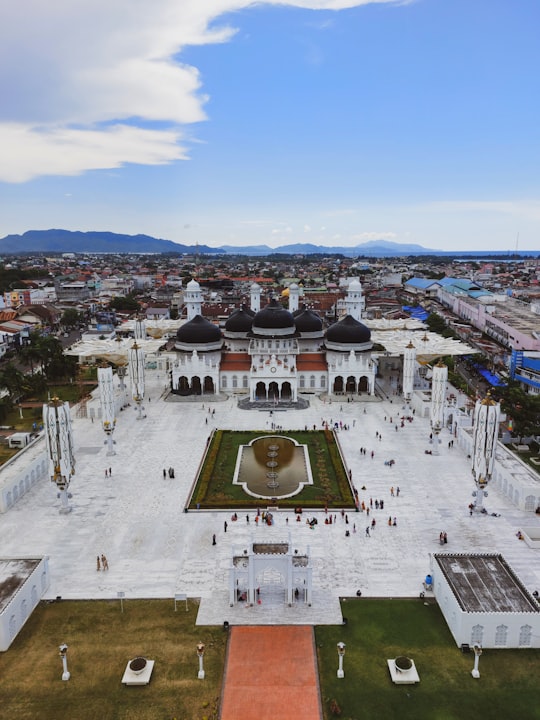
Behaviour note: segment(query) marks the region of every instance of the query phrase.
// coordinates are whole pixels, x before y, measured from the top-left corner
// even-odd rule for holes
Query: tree
[[[540,435],[540,396],[536,395],[531,395],[523,391],[517,382],[510,382],[508,387],[498,390],[500,401],[502,411],[512,418],[514,434],[520,437],[525,436]]]
[[[61,323],[63,327],[68,328],[74,328],[78,326],[81,321],[81,315],[77,309],[73,308],[67,308],[64,312],[61,318]]]
[[[109,308],[121,312],[127,312],[132,314],[136,313],[140,311],[140,305],[132,293],[131,293],[124,297],[119,296],[112,299],[109,304]]]

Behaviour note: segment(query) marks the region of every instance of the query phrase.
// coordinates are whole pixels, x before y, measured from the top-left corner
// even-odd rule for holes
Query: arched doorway
[[[213,379],[209,376],[204,377],[204,392],[210,394],[214,394],[215,392]]]
[[[369,384],[368,377],[366,376],[362,376],[359,381],[358,387],[358,391],[361,392],[368,392],[369,390]]]
[[[192,378],[192,384],[191,388],[192,394],[201,395],[202,393],[202,388],[200,378],[196,376]]]
[[[342,393],[343,391],[343,377],[339,376],[335,378],[333,386],[333,393]]]
[[[256,390],[255,395],[257,400],[266,400],[267,395],[266,392],[266,387],[264,382],[258,382],[256,386]]]
[[[355,377],[351,376],[349,376],[346,381],[346,392],[350,394],[354,394],[356,391],[356,381]]]
[[[277,382],[272,382],[269,384],[268,393],[268,399],[274,401],[279,401],[280,397],[279,388]]]
[[[178,380],[177,388],[177,392],[182,395],[186,395],[190,394],[190,388],[188,378],[185,376],[181,376]]]
[[[281,399],[289,401],[292,397],[292,390],[290,382],[286,381],[287,382],[283,382],[281,389]]]

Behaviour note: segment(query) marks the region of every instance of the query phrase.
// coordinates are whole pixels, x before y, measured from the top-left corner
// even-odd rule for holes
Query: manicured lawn
[[[197,605],[190,601],[188,613],[182,601],[174,613],[174,601],[170,600],[124,600],[124,613],[120,611],[119,601],[65,601],[39,604],[8,652],[0,653],[0,717],[12,720],[57,720],[62,717],[77,720],[189,720],[216,719],[222,679],[227,635],[222,628],[195,627]],[[127,662],[139,655],[156,661],[149,686],[131,687],[123,685],[121,681]],[[62,682],[62,663],[57,647],[64,642],[68,645],[67,660],[72,679]],[[205,643],[204,667],[207,677],[203,680],[197,680],[198,664],[196,646],[199,641]]]
[[[343,600],[342,609],[348,624],[339,627],[323,626],[315,628],[325,718],[335,717],[329,711],[331,699],[336,699],[342,711],[341,718],[360,720],[466,720],[470,718],[531,720],[540,718],[540,707],[538,691],[538,673],[540,669],[540,650],[485,650],[480,658],[480,679],[473,679],[470,672],[474,664],[474,653],[463,654],[456,644],[436,603],[425,605],[422,600],[360,599]],[[419,684],[398,686],[392,683],[385,660],[405,654],[414,660],[420,679]],[[337,642],[346,643],[344,662],[345,678],[337,679],[338,658]]]
[[[269,435],[268,431],[251,432],[218,430],[213,434],[188,505],[188,509],[194,509],[199,505],[202,509],[225,508],[255,508],[262,504],[268,504],[268,500],[261,500],[246,494],[241,486],[232,484],[239,447],[263,435]],[[328,431],[287,431],[284,435],[308,446],[314,485],[306,487],[298,494],[291,498],[278,498],[278,505],[283,508],[292,508],[299,506],[310,508],[324,508],[325,504],[335,508],[354,508],[354,498],[334,435]]]

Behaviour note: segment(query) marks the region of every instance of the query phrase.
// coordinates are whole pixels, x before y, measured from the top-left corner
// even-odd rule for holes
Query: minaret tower
[[[300,288],[296,283],[292,283],[289,287],[289,312],[294,313],[299,309],[299,304]]]
[[[253,283],[250,288],[251,304],[251,310],[256,313],[260,311],[261,293],[261,288],[257,283]]]
[[[361,321],[365,303],[362,294],[362,289],[361,284],[356,278],[349,283],[347,295],[345,299],[346,313],[352,316],[356,321]]]
[[[187,321],[191,320],[198,315],[202,315],[202,294],[200,286],[198,282],[192,279],[187,285],[184,295],[184,300],[187,311]]]

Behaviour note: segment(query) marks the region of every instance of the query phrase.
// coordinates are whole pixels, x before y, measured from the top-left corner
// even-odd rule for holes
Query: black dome
[[[176,334],[177,340],[183,343],[197,345],[217,342],[221,340],[221,331],[218,327],[200,315],[196,315],[193,319],[187,322],[180,327]]]
[[[302,333],[313,332],[320,332],[322,329],[322,321],[319,315],[314,311],[307,309],[305,305],[301,309],[293,314],[297,330]]]
[[[362,344],[370,342],[371,338],[371,333],[370,329],[355,319],[351,315],[347,315],[344,319],[330,326],[327,331],[326,336],[327,341],[338,344]]]
[[[291,313],[278,303],[276,299],[272,299],[268,305],[257,313],[253,320],[253,328],[270,329],[284,329],[291,328],[294,332],[294,319]]]
[[[244,306],[241,308],[234,311],[225,322],[225,331],[232,332],[250,332],[255,313]]]

